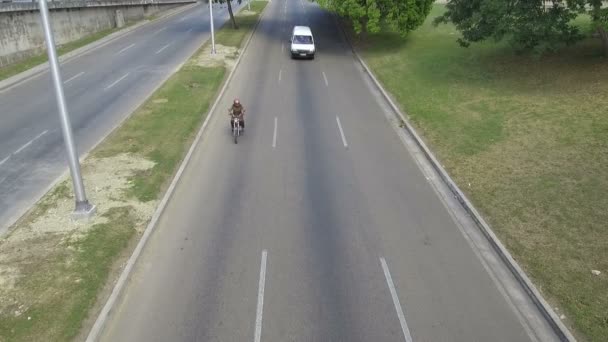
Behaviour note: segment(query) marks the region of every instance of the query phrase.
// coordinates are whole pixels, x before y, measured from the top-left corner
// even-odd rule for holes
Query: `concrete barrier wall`
[[[134,1],[130,0],[112,1],[90,1],[48,2],[56,45],[62,45],[100,31],[117,27],[117,18],[120,26],[122,16],[126,22],[140,20],[154,15],[160,12],[184,5],[193,3],[197,0],[146,0]],[[30,56],[42,53],[45,45],[40,16],[37,3],[1,3],[0,8],[0,67],[17,62]]]

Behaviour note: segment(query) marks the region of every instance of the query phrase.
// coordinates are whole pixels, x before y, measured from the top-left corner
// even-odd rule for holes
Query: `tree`
[[[238,29],[238,25],[235,19],[234,12],[233,14],[232,6],[231,4],[233,0],[215,0],[214,2],[222,4],[226,2],[233,29]],[[242,0],[237,0],[237,3],[240,4],[242,3]]]
[[[233,13],[232,6],[231,4],[232,0],[227,0],[226,2],[227,4],[229,15],[230,16],[233,28],[234,29],[238,29],[238,26]],[[240,1],[242,0],[238,0],[240,5]]]
[[[594,32],[597,34],[598,38],[602,41],[604,49],[604,54],[608,57],[608,5],[606,1],[598,0],[569,0],[568,5],[573,8],[578,10],[579,13],[587,12],[591,18]]]
[[[585,37],[579,28],[572,21],[580,14],[586,12],[590,14],[598,36],[603,37],[604,45],[608,55],[608,36],[606,28],[608,21],[608,8],[602,8],[602,0],[528,0],[524,1],[516,0],[450,0],[446,6],[447,11],[435,21],[436,24],[452,22],[463,35],[458,41],[463,46],[488,39],[499,41],[506,38],[517,48],[523,50],[533,50],[540,54],[550,50],[554,50],[560,46],[573,44]]]
[[[339,15],[348,19],[352,22],[356,33],[367,32],[376,32],[380,31],[381,25],[386,24],[392,29],[397,31],[404,35],[417,28],[422,24],[430,12],[432,8],[434,0],[316,0],[322,7],[334,11]]]

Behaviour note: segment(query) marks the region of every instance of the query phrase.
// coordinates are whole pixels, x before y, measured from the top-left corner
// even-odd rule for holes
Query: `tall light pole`
[[[49,13],[47,4],[47,0],[38,0],[45,38],[49,62],[56,98],[64,141],[67,153],[67,157],[75,194],[75,209],[72,216],[76,219],[88,218],[94,214],[95,210],[95,206],[90,204],[87,200],[80,170],[80,166],[74,140],[72,129],[63,91],[63,84],[60,72],[53,34],[49,19]]]
[[[212,6],[213,0],[209,0],[210,21],[211,35],[212,44],[212,48],[211,53],[214,54],[216,53],[215,45],[214,32],[214,25],[213,14],[213,10]]]
[[[251,9],[250,4],[251,0],[248,0],[247,5],[248,5],[248,9],[250,12]]]

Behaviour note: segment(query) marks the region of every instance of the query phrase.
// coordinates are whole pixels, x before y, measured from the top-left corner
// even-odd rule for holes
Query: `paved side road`
[[[481,255],[490,252],[475,250],[402,143],[345,44],[331,16],[306,0],[273,0],[269,6],[235,76],[182,177],[134,271],[122,297],[108,320],[102,341],[550,341],[557,339],[545,325],[535,323],[539,313],[513,304],[517,302]],[[315,61],[296,61],[289,59],[287,37],[295,24],[311,25],[318,45],[318,55]],[[247,109],[247,130],[236,146],[231,140],[226,109],[234,97],[240,97]],[[515,295],[525,300],[524,292]]]
[[[133,112],[157,86],[194,52],[209,35],[208,6],[198,4],[193,9],[144,26],[89,53],[66,62],[61,66],[66,98],[80,155],[87,152],[122,120]],[[55,98],[49,73],[44,73],[16,86],[0,92],[0,235],[67,169]],[[213,17],[217,28],[229,18],[226,9],[218,6]]]

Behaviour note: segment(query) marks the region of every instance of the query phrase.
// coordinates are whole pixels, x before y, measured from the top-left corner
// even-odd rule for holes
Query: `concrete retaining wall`
[[[160,12],[184,5],[196,2],[196,0],[148,0],[86,1],[48,2],[55,37],[56,45],[62,45],[100,31],[113,28],[121,25],[121,16],[126,22],[140,20],[154,15]],[[2,3],[0,7],[0,67],[14,63],[32,55],[41,54],[44,50],[44,38],[41,25],[41,21],[37,3]]]

